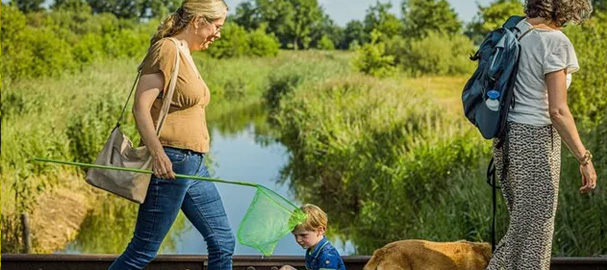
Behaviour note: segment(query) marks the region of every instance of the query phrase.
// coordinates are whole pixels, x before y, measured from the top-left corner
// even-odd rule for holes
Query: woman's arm
[[[584,162],[586,150],[580,139],[573,117],[569,109],[567,102],[566,74],[564,69],[558,71],[552,72],[545,75],[545,80],[547,85],[548,91],[549,110],[551,119],[554,126],[565,143],[574,155],[580,162]],[[580,165],[580,169],[582,176],[583,186],[579,189],[583,193],[588,192],[595,188],[597,176],[591,161]]]
[[[136,90],[134,103],[132,108],[135,119],[137,128],[143,141],[149,150],[152,157],[154,174],[158,177],[171,179],[175,178],[172,168],[172,163],[164,151],[160,142],[157,136],[150,111],[153,104],[164,85],[164,79],[161,73],[150,74],[142,75]]]

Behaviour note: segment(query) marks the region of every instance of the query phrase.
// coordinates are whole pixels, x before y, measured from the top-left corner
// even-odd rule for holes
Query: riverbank
[[[34,80],[11,81],[3,77],[2,86],[2,149],[0,163],[1,168],[2,252],[21,252],[23,245],[21,237],[20,213],[28,213],[31,225],[34,252],[46,253],[65,248],[66,243],[73,239],[85,217],[106,198],[104,193],[94,190],[84,183],[84,171],[79,168],[29,162],[30,157],[42,157],[83,162],[92,162],[114,124],[136,74],[137,59],[125,60],[106,60],[93,64],[74,74],[65,74],[56,78],[41,78]],[[313,70],[317,66],[323,65],[329,70],[348,69],[348,52],[327,53],[315,51],[297,52],[284,51],[274,58],[245,58],[218,60],[207,57],[202,54],[195,54],[195,61],[211,90],[212,99],[207,120],[221,130],[236,130],[249,123],[238,120],[237,114],[250,114],[259,121],[265,122],[266,114],[260,105],[263,101],[263,96],[276,70]],[[128,113],[122,128],[134,142],[138,140],[132,116]],[[118,209],[108,211],[130,212],[128,204],[120,205]],[[267,125],[259,125],[265,132],[269,132]],[[47,230],[51,228],[59,228],[55,233]]]
[[[331,222],[329,236],[355,245],[352,254],[368,254],[388,242],[406,238],[421,238],[442,241],[463,239],[487,241],[491,206],[488,187],[483,178],[490,152],[489,142],[481,139],[478,133],[463,117],[459,97],[466,77],[407,77],[401,74],[383,79],[363,76],[351,70],[349,60],[352,53],[311,51],[301,52],[283,52],[276,58],[247,58],[218,60],[196,55],[195,60],[213,93],[207,120],[220,132],[236,132],[255,122],[255,134],[269,134],[260,144],[267,144],[277,139],[287,147],[290,158],[284,168],[276,169],[279,175],[278,183],[287,183],[296,201],[316,203],[328,211]],[[28,162],[34,156],[85,162],[92,162],[114,123],[134,77],[135,59],[98,63],[78,74],[68,74],[56,79],[44,78],[34,81],[3,82],[2,105],[2,148],[0,164],[2,168],[2,252],[18,252],[21,247],[19,213],[30,212],[36,252],[45,253],[63,249],[84,224],[92,229],[78,235],[89,243],[73,248],[84,253],[93,253],[101,247],[111,247],[106,253],[119,253],[132,229],[136,205],[91,188],[84,183],[82,169]],[[560,256],[590,256],[607,252],[605,235],[599,230],[587,229],[607,227],[607,198],[606,189],[600,189],[589,196],[577,195],[578,174],[575,160],[564,150],[563,178],[555,239],[554,253]],[[580,125],[583,139],[594,152],[600,180],[605,177],[607,124]],[[498,218],[498,235],[506,231],[507,215],[502,203]],[[122,125],[133,141],[138,141],[130,114]],[[169,235],[169,249],[179,241],[179,235]],[[103,226],[109,216],[116,227]],[[50,227],[60,228],[57,233],[44,230]],[[175,226],[185,226],[182,218]]]

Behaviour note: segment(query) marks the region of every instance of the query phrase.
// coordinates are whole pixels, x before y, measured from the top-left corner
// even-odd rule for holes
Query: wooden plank
[[[82,255],[60,254],[1,254],[2,269],[9,270],[85,270],[96,270],[107,269],[112,261],[116,259],[117,255]],[[270,257],[254,256],[233,256],[233,270],[278,270],[282,265],[289,264],[303,270],[303,256],[274,256]],[[146,269],[155,270],[173,269],[178,270],[206,270],[207,256],[197,255],[158,255]],[[607,257],[558,257],[552,259],[551,270],[558,270],[573,269],[580,270],[607,270]],[[361,270],[370,257],[366,256],[344,256],[343,258],[348,270]]]

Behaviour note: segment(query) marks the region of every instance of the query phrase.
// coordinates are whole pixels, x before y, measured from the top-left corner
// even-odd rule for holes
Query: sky
[[[340,26],[345,26],[350,20],[363,20],[367,10],[370,6],[375,4],[378,0],[318,0],[320,5],[324,8],[325,11],[336,24]],[[459,19],[464,22],[470,22],[477,13],[477,3],[483,6],[486,6],[494,0],[448,0],[448,1],[458,15]],[[393,13],[400,17],[400,7],[402,0],[380,0],[379,2],[384,3],[391,2],[393,6],[392,13]],[[238,4],[246,0],[225,0],[230,8],[230,14],[233,14]]]
[[[375,4],[378,0],[318,0],[319,4],[323,7],[325,11],[336,24],[343,27],[351,20],[363,20],[367,10],[370,6]],[[490,3],[496,0],[447,0],[458,15],[459,19],[466,23],[470,22],[476,14],[478,9],[477,5],[487,6]],[[379,0],[379,2],[384,3],[391,2],[393,6],[392,11],[395,14],[400,18],[400,6],[403,0]],[[225,0],[230,9],[229,14],[233,14],[235,11],[238,4],[247,0]],[[46,0],[45,3],[50,5],[55,0]],[[7,2],[9,0],[0,0],[3,2]]]

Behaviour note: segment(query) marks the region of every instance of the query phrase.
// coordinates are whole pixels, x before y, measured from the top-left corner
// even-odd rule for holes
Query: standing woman
[[[123,254],[111,265],[109,269],[143,269],[155,256],[164,238],[175,219],[180,209],[203,236],[208,246],[209,258],[208,268],[214,270],[225,270],[232,269],[232,258],[235,242],[220,196],[214,184],[210,182],[187,179],[175,179],[175,173],[208,177],[209,173],[205,164],[205,155],[209,150],[209,135],[206,124],[205,109],[210,100],[210,93],[206,84],[197,71],[191,56],[191,51],[207,49],[212,42],[220,37],[220,30],[226,18],[227,6],[223,0],[185,0],[179,9],[163,21],[151,41],[151,45],[141,67],[141,77],[136,91],[133,110],[138,130],[152,157],[154,175],[151,180],[144,203],[140,205],[134,235]],[[168,88],[170,78],[175,66],[175,59],[177,55],[181,56],[178,76],[170,108],[160,136],[156,137],[155,128],[162,104],[162,96]]]
[[[592,10],[589,0],[527,0],[525,4],[526,19],[521,21],[517,26],[523,33],[533,28],[521,41],[521,51],[519,67],[514,88],[515,106],[510,112],[508,118],[508,138],[503,147],[499,148],[494,147],[497,175],[502,175],[502,169],[506,168],[504,179],[500,179],[502,190],[510,216],[510,224],[507,232],[498,245],[487,269],[529,270],[542,269],[549,269],[550,264],[555,215],[557,204],[561,159],[561,138],[579,161],[582,180],[581,194],[592,191],[596,185],[596,174],[591,160],[592,156],[580,140],[573,117],[567,105],[567,89],[571,80],[571,74],[579,69],[575,51],[569,39],[561,31],[561,27],[568,22],[581,22]]]

